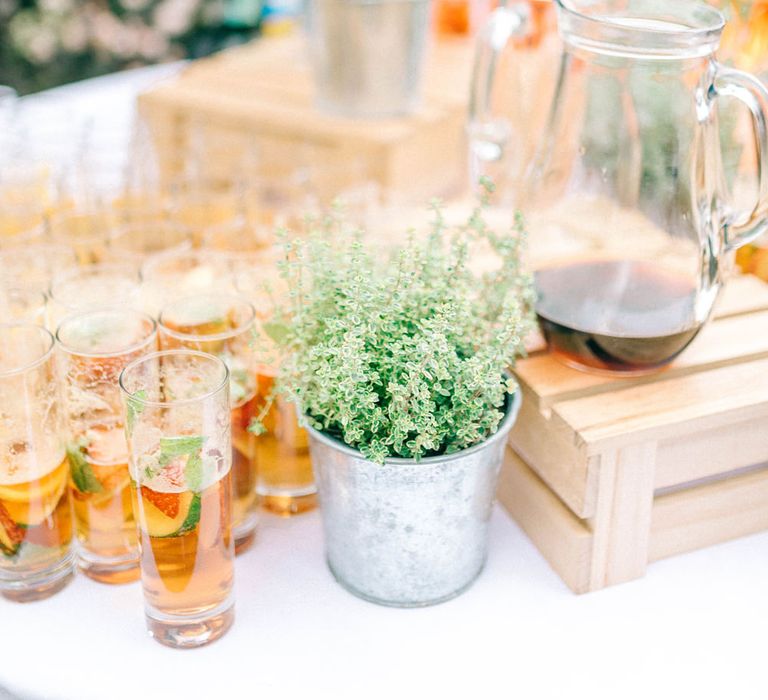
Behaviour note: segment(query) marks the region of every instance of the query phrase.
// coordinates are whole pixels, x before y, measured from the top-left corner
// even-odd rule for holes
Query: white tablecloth
[[[79,577],[65,591],[46,601],[20,606],[0,599],[0,695],[51,700],[195,700],[199,698],[379,698],[497,697],[524,700],[585,698],[619,700],[630,698],[751,700],[768,698],[766,621],[768,616],[768,533],[653,564],[644,579],[582,597],[572,595],[509,517],[499,508],[493,518],[488,566],[473,588],[457,599],[432,608],[409,610],[382,608],[355,598],[335,584],[324,563],[319,512],[288,520],[264,516],[256,546],[237,560],[236,623],[225,639],[195,651],[174,651],[160,646],[146,635],[139,584],[110,588]],[[131,109],[134,94],[171,67],[95,80],[54,92],[78,111],[121,114]]]

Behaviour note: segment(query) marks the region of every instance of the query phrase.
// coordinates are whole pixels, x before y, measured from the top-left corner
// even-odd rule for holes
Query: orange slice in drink
[[[21,525],[34,526],[39,524],[51,515],[61,498],[66,485],[68,473],[68,463],[66,458],[59,466],[40,479],[20,484],[8,485],[0,485],[0,499],[11,519]]]
[[[24,532],[14,521],[6,508],[0,502],[0,551],[8,555],[14,555],[18,550],[24,538]]]
[[[140,520],[142,525],[150,537],[168,537],[179,536],[188,532],[196,526],[200,516],[200,496],[189,491],[178,493],[161,493],[143,486],[140,490],[142,503]]]

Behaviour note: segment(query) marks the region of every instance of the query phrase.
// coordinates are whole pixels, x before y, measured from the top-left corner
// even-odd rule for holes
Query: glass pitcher
[[[569,365],[599,371],[642,374],[663,367],[684,350],[708,319],[722,284],[726,254],[768,230],[768,91],[754,76],[719,65],[714,56],[725,21],[717,9],[689,0],[554,0],[562,46],[556,85],[544,128],[516,193],[516,203],[527,217],[538,294],[537,313],[551,349]],[[527,31],[527,3],[497,9],[482,35],[475,66],[470,113],[470,137],[487,141],[473,146],[473,152],[489,153],[488,162],[505,158],[503,146],[494,149],[486,136],[510,131],[507,116],[496,108],[494,77],[505,44]],[[751,111],[757,145],[758,188],[751,211],[737,211],[722,160],[718,116],[719,97],[736,98]]]

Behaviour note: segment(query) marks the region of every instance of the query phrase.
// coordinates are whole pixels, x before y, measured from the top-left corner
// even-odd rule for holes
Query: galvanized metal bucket
[[[508,401],[507,412],[496,433],[481,444],[451,455],[426,458],[421,460],[389,459],[382,465],[367,460],[357,451],[319,431],[309,428],[310,449],[320,497],[328,565],[339,583],[357,596],[379,604],[402,607],[426,606],[450,599],[467,589],[479,575],[486,560],[488,527],[499,472],[508,436],[519,411],[521,396],[519,391]]]
[[[350,117],[384,117],[405,114],[414,110],[418,104],[429,17],[429,0],[309,0],[307,4],[307,22],[311,59],[315,74],[318,106],[325,111]]]

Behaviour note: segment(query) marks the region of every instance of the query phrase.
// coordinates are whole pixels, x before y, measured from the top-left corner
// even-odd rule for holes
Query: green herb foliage
[[[96,477],[91,466],[87,461],[81,447],[78,444],[70,443],[66,450],[70,467],[71,476],[74,483],[78,490],[83,493],[97,493],[103,491],[103,486]]]
[[[483,217],[484,198],[464,226],[452,228],[446,224],[438,202],[432,205],[434,219],[426,236],[410,234],[407,242],[388,258],[345,223],[339,211],[310,228],[307,238],[292,241],[282,233],[284,256],[279,268],[290,293],[263,330],[284,353],[276,389],[295,402],[308,424],[336,436],[374,461],[382,462],[388,457],[416,458],[451,453],[475,445],[494,433],[503,417],[506,397],[516,386],[504,373],[523,351],[523,339],[532,327],[534,294],[531,277],[521,269],[525,235],[520,216],[508,231],[498,234],[489,228]],[[494,252],[497,264],[491,272],[477,273],[470,268],[470,251],[481,246]],[[253,427],[255,433],[261,430],[260,418]]]

